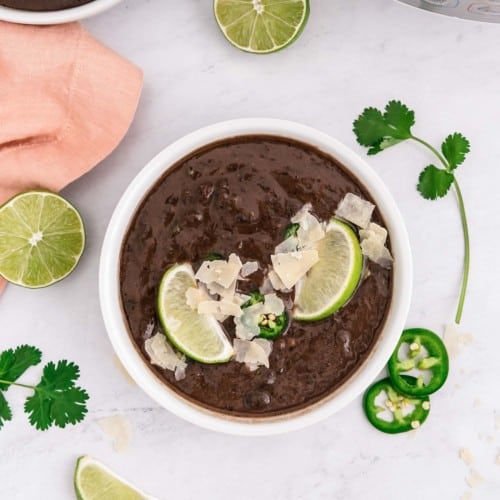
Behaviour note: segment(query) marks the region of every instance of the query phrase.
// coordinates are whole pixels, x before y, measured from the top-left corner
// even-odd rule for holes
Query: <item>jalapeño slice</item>
[[[411,396],[422,396],[432,394],[442,387],[447,378],[449,370],[449,361],[447,351],[443,342],[436,334],[429,330],[419,328],[404,330],[397,346],[388,363],[390,377],[395,387],[400,391]],[[421,373],[417,378],[416,384],[408,383],[407,378],[403,374],[415,369],[422,371],[429,370],[431,374],[430,380],[426,384]],[[400,360],[399,353],[402,344],[408,344],[408,357]]]
[[[280,336],[288,327],[289,317],[285,310],[281,315],[267,314],[260,316],[259,323],[260,332],[258,337],[273,340]],[[250,299],[241,306],[243,308],[249,307],[258,303],[263,303],[265,299],[263,294],[257,291],[250,293]]]
[[[405,432],[419,428],[422,423],[426,420],[430,410],[430,402],[428,396],[418,397],[404,395],[395,388],[390,378],[386,378],[377,382],[369,388],[364,397],[363,404],[365,413],[368,419],[374,427],[383,432],[393,434]],[[416,384],[416,379],[412,377],[401,375],[408,385]],[[389,418],[383,418],[384,412]]]

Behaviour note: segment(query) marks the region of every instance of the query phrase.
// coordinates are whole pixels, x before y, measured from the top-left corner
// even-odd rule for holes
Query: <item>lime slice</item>
[[[76,495],[79,500],[144,500],[153,498],[141,492],[125,481],[99,462],[91,457],[87,456],[82,456],[77,460],[74,477],[74,486]]]
[[[200,314],[189,306],[186,301],[186,292],[189,288],[197,286],[191,264],[177,264],[170,268],[164,275],[161,282],[158,297],[158,312],[161,323],[170,341],[182,352],[190,358],[203,363],[210,364],[227,362],[234,353],[233,349],[221,325],[212,314]]]
[[[309,0],[214,0],[214,8],[215,16],[220,28],[227,39],[236,47],[247,52],[263,54],[276,52],[286,47],[298,38],[306,23],[309,15]]]
[[[325,318],[338,311],[351,297],[355,291],[360,280],[363,266],[363,258],[359,242],[355,233],[348,225],[336,219],[332,219],[327,226],[325,237],[318,244],[319,261],[313,266],[306,276],[296,286],[294,318],[303,321],[315,321]]]
[[[74,207],[61,196],[49,192],[39,191],[31,191],[17,195],[0,207],[0,275],[11,283],[31,288],[45,287],[63,279],[75,268],[83,252],[85,237],[82,219]]]

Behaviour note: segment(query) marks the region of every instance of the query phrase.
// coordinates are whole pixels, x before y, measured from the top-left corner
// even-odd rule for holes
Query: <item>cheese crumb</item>
[[[124,453],[129,447],[132,435],[132,429],[129,420],[122,416],[117,415],[115,416],[107,417],[97,420],[97,423],[103,432],[112,439],[113,447],[117,453]]]
[[[291,288],[310,270],[312,266],[318,262],[319,258],[318,252],[315,250],[304,250],[295,252],[270,255],[274,270],[284,284],[286,288]]]
[[[471,468],[469,476],[466,477],[466,481],[468,485],[472,488],[474,488],[481,484],[484,480],[484,479],[475,469]]]
[[[346,220],[361,228],[366,229],[370,222],[375,205],[367,201],[352,193],[347,193],[343,199],[339,204],[336,211],[336,216]]]
[[[472,452],[467,448],[461,448],[459,451],[459,456],[460,458],[465,464],[470,465],[474,462],[474,458]]]
[[[456,323],[452,323],[447,325],[445,330],[443,339],[448,351],[449,357],[455,357],[461,353],[462,349],[473,342],[474,338],[471,334],[463,333],[460,331],[458,326]]]
[[[175,371],[177,367],[186,368],[187,364],[183,358],[179,358],[168,342],[165,335],[159,332],[155,335],[145,341],[145,349],[151,361],[151,363],[156,365],[163,369],[166,369],[171,371]]]

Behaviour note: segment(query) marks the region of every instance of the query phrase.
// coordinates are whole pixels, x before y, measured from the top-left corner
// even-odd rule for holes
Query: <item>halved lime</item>
[[[191,359],[207,364],[213,364],[227,362],[234,353],[233,349],[221,325],[213,315],[199,313],[188,305],[186,299],[186,292],[189,288],[197,286],[191,264],[176,264],[166,271],[160,285],[157,304],[160,321],[170,341],[182,352]]]
[[[309,15],[309,0],[214,0],[214,8],[215,16],[220,28],[227,39],[236,47],[247,52],[263,54],[276,52],[286,47],[296,40],[305,26]]]
[[[325,236],[318,244],[319,261],[314,265],[308,273],[296,286],[294,318],[303,321],[315,321],[325,318],[338,311],[351,297],[356,289],[361,277],[363,265],[363,258],[361,248],[356,235],[349,225],[332,218],[327,227]]]
[[[63,279],[75,268],[84,250],[85,236],[82,219],[74,207],[58,194],[42,191],[29,191],[15,196],[0,208],[0,275],[11,283],[31,288],[45,287]]]
[[[141,492],[128,483],[98,461],[88,456],[82,456],[77,460],[74,477],[74,486],[76,495],[79,500],[144,500],[153,498]]]

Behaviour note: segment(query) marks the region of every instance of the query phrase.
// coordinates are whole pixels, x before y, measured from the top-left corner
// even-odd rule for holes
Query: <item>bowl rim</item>
[[[410,306],[412,287],[412,261],[410,243],[404,222],[395,201],[379,177],[363,159],[343,144],[326,134],[308,126],[285,120],[262,118],[244,118],[217,123],[188,134],[168,146],[153,158],[134,178],[120,199],[111,217],[102,246],[99,271],[99,290],[101,310],[108,336],[117,355],[133,379],[152,399],[171,412],[187,421],[211,430],[238,435],[267,435],[278,434],[300,429],[322,420],[343,408],[361,394],[380,373],[384,368],[397,343],[404,328]],[[359,180],[372,197],[385,220],[391,239],[392,250],[395,258],[392,299],[383,330],[368,357],[339,389],[316,403],[301,410],[274,417],[245,418],[232,416],[206,409],[187,400],[163,383],[142,358],[130,338],[121,307],[119,276],[121,245],[131,219],[139,205],[155,182],[173,165],[197,149],[217,141],[245,135],[271,135],[298,140],[317,148],[336,159]]]
[[[88,3],[75,7],[52,11],[29,11],[2,6],[0,6],[0,20],[21,24],[40,25],[46,25],[66,23],[84,19],[98,14],[111,8],[123,0],[93,0]]]

